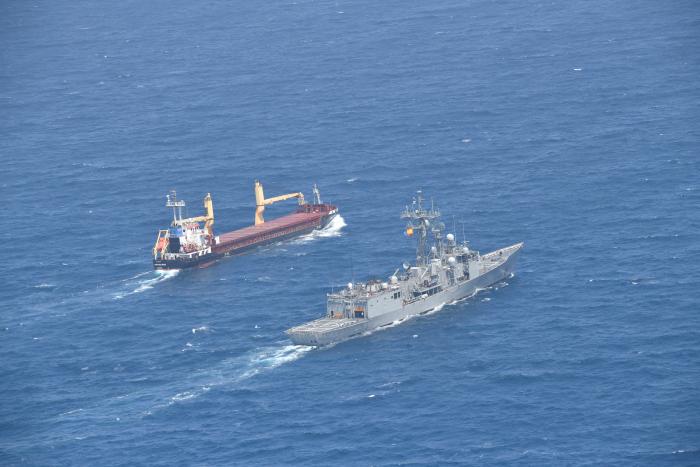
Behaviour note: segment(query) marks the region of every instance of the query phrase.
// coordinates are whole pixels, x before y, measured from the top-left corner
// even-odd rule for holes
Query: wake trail
[[[132,295],[141,293],[154,288],[158,284],[178,276],[179,270],[157,271],[151,270],[139,273],[124,279],[115,279],[97,284],[90,288],[82,290],[76,290],[64,293],[55,300],[38,302],[30,305],[28,309],[21,317],[22,326],[32,321],[48,318],[62,317],[89,309],[112,300],[119,300]],[[54,284],[41,284],[33,287],[38,290],[53,290]]]
[[[224,360],[212,367],[200,370],[185,376],[179,375],[170,378],[170,382],[157,386],[110,398],[86,408],[76,408],[60,414],[56,417],[61,421],[68,423],[75,422],[78,427],[85,426],[79,422],[86,419],[95,420],[119,420],[140,419],[179,403],[195,399],[205,394],[215,387],[233,387],[256,376],[273,370],[281,366],[298,360],[317,347],[291,344],[286,341],[277,345],[256,348],[241,355]]]
[[[179,274],[180,270],[157,270],[140,273],[130,278],[122,280],[122,290],[112,293],[112,298],[116,300],[125,298],[130,295],[141,293],[151,289],[159,283],[166,281],[175,277]]]
[[[169,398],[166,403],[157,404],[154,409],[172,405],[179,402],[195,398],[207,392],[213,387],[234,385],[258,375],[299,359],[316,347],[290,344],[284,346],[259,348],[240,356],[225,360],[215,368],[193,375],[189,389],[177,393]],[[143,415],[150,415],[153,410],[149,410]]]

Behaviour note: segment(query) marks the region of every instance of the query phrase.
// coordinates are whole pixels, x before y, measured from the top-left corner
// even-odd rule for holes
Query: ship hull
[[[261,226],[252,226],[223,234],[219,237],[219,242],[211,247],[206,253],[200,254],[182,255],[176,258],[168,259],[157,258],[153,262],[154,268],[158,270],[184,269],[197,267],[202,268],[209,266],[217,260],[225,256],[240,255],[265,245],[289,239],[310,233],[327,227],[338,214],[337,210],[334,206],[324,205],[324,209],[316,212],[300,212],[269,221]]]
[[[344,319],[324,318],[290,329],[286,333],[296,345],[324,346],[357,337],[383,327],[398,323],[410,317],[428,313],[446,304],[472,296],[479,291],[510,277],[514,270],[518,254],[522,244],[517,244],[502,250],[512,250],[506,260],[496,267],[473,279],[462,282],[446,288],[443,291],[410,303],[406,303],[395,309],[367,319]]]

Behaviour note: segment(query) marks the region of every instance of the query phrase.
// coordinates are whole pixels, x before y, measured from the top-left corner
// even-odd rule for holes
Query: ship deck
[[[485,264],[484,264],[486,271],[494,268],[505,262],[511,255],[519,250],[523,247],[524,243],[522,242],[516,244],[490,252],[481,256],[481,257]]]
[[[325,317],[302,324],[289,329],[286,333],[325,333],[343,328],[357,324],[365,320],[358,319],[336,318],[331,318]]]
[[[314,221],[319,219],[328,214],[327,212],[312,212],[304,213],[293,213],[267,221],[260,225],[253,225],[240,229],[222,234],[219,237],[222,244],[240,241],[248,238],[255,237],[268,233]]]

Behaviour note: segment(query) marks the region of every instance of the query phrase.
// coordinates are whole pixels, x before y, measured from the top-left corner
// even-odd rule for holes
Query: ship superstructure
[[[295,344],[325,345],[337,342],[401,321],[410,316],[429,312],[440,306],[472,295],[478,291],[502,280],[512,274],[518,254],[524,243],[518,243],[483,255],[469,247],[468,242],[458,243],[452,233],[443,236],[445,226],[439,220],[440,212],[432,206],[428,209],[424,205],[423,194],[419,191],[411,204],[402,212],[401,217],[407,220],[406,235],[417,237],[417,245],[415,265],[404,264],[385,281],[373,280],[362,283],[350,283],[341,291],[328,294],[326,315],[322,318],[292,328],[286,331]]]
[[[169,228],[159,230],[153,250],[153,264],[156,269],[179,269],[197,266],[205,267],[224,255],[239,254],[261,245],[308,233],[314,230],[326,227],[338,213],[337,207],[321,201],[317,185],[313,187],[314,199],[312,203],[308,203],[300,192],[265,198],[262,184],[256,180],[254,186],[256,205],[253,225],[234,231],[216,235],[213,230],[214,222],[213,202],[210,193],[204,199],[205,215],[183,219],[182,212],[186,205],[184,201],[178,199],[175,191],[171,191],[166,197],[166,207],[171,208],[173,213],[173,219]],[[297,208],[293,213],[265,222],[264,215],[265,207],[274,203],[295,198],[299,201]]]

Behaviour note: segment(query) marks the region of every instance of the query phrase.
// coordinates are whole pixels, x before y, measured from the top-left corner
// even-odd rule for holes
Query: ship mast
[[[169,207],[173,209],[173,225],[177,225],[179,221],[182,221],[182,208],[185,207],[185,201],[183,200],[178,201],[177,198],[176,191],[172,189],[166,197],[166,207]]]
[[[320,196],[320,192],[316,184],[314,183],[313,187],[314,203],[315,204],[319,205],[322,204],[321,198]]]
[[[430,209],[424,209],[423,204],[424,198],[421,190],[418,190],[416,197],[414,197],[411,207],[406,206],[404,211],[401,214],[401,218],[408,219],[409,224],[407,228],[407,234],[412,235],[416,230],[418,234],[418,242],[416,254],[416,264],[419,266],[425,266],[427,262],[426,246],[428,231],[431,225],[431,221],[440,217],[440,212],[432,206]]]

